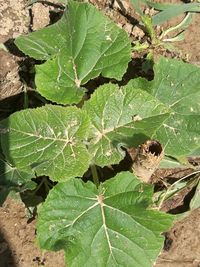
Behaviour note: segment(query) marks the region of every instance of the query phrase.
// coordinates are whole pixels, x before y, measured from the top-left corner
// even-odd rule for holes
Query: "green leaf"
[[[82,98],[85,92],[84,84],[91,79],[96,77],[101,74],[105,77],[113,78],[120,80],[126,70],[131,57],[131,44],[125,31],[118,27],[93,6],[89,4],[69,1],[68,7],[61,19],[55,24],[25,36],[17,38],[15,42],[18,47],[26,54],[40,60],[47,60],[47,62],[36,67],[36,86],[41,95],[52,101],[63,104],[67,104],[78,103]]]
[[[8,160],[14,165],[25,171],[28,171],[34,169],[38,175],[48,175],[54,180],[59,180],[63,181],[76,176],[82,176],[89,166],[90,160],[90,156],[84,143],[88,136],[90,124],[89,118],[85,112],[75,107],[70,107],[66,108],[58,106],[48,105],[35,109],[28,109],[13,114],[3,122],[8,132],[2,135],[2,149]]]
[[[191,166],[184,164],[183,164],[177,160],[173,158],[165,156],[163,160],[161,162],[159,166],[159,168],[171,168],[169,169],[174,168],[188,168],[193,166],[191,164]]]
[[[116,175],[118,176],[105,182],[97,189],[94,184],[90,182],[84,183],[81,180],[75,179],[56,185],[51,191],[42,207],[39,211],[39,216],[37,224],[38,241],[42,248],[53,250],[64,249],[66,256],[66,264],[71,267],[80,266],[90,267],[94,265],[98,267],[122,266],[133,267],[151,267],[154,263],[162,247],[164,238],[160,233],[170,228],[173,216],[147,209],[150,203],[153,191],[153,187],[149,185],[145,185],[141,183],[131,173],[127,172]]]
[[[0,206],[2,205],[9,193],[13,190],[13,191],[22,192],[28,189],[34,189],[34,188],[36,184],[30,180],[35,177],[35,176],[34,172],[27,172],[27,173],[10,165],[9,163],[4,160],[0,158]]]
[[[164,104],[166,105],[171,109],[170,116],[156,132],[153,137],[161,142],[165,148],[165,154],[176,158],[188,155],[200,146],[200,72],[200,68],[190,64],[184,63],[175,59],[171,59],[161,58],[158,63],[155,64],[154,69],[154,73],[155,77],[153,81],[149,81],[140,78],[131,81],[129,84],[136,88],[140,88],[150,93]]]
[[[95,164],[102,166],[117,163],[125,156],[125,152],[121,148],[121,146],[130,147],[136,146],[149,139],[168,116],[168,110],[165,105],[149,94],[141,90],[136,87],[128,86],[119,89],[117,85],[109,84],[100,87],[94,92],[90,100],[85,103],[84,108],[90,117],[93,126],[93,130],[91,136],[90,153],[94,156]]]
[[[194,157],[200,157],[200,147],[198,147],[198,148],[191,152],[189,156]]]
[[[181,14],[187,12],[200,12],[200,4],[198,3],[186,3],[188,4],[172,5],[172,6],[167,8],[161,12],[160,12],[152,17],[152,21],[154,26],[159,25]]]

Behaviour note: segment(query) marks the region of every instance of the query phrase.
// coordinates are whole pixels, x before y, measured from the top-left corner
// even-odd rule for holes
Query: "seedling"
[[[126,33],[105,17],[90,4],[69,1],[68,7],[60,21],[39,31],[17,38],[15,43],[26,55],[45,62],[37,66],[35,79],[37,90],[42,96],[54,103],[33,109],[26,109],[15,113],[1,123],[1,145],[4,156],[1,160],[3,171],[0,177],[4,200],[10,190],[23,191],[27,188],[32,189],[37,185],[31,179],[36,176],[48,176],[52,181],[57,182],[38,211],[37,230],[37,239],[41,249],[56,250],[64,249],[67,266],[125,266],[152,267],[162,247],[164,238],[161,233],[168,230],[172,223],[173,216],[151,209],[153,193],[153,186],[142,182],[131,172],[121,172],[111,179],[101,182],[99,168],[119,163],[125,156],[125,149],[136,147],[148,140],[158,140],[165,149],[165,154],[183,161],[190,154],[199,149],[200,139],[200,70],[195,66],[178,61],[162,58],[154,65],[154,78],[151,82],[141,78],[132,80],[123,87],[110,83],[98,87],[87,101],[80,103],[87,92],[86,82],[100,75],[120,81],[131,59],[131,44]],[[93,181],[83,182],[82,177],[91,170]]]
[[[155,3],[151,1],[141,0],[131,0],[131,1],[137,12],[141,18],[141,22],[144,26],[151,40],[151,45],[156,46],[163,46],[169,49],[173,48],[169,43],[180,41],[184,40],[184,35],[185,31],[191,23],[194,13],[200,11],[200,5],[196,2],[184,4],[166,4],[168,3],[163,4]],[[177,16],[185,13],[185,16],[182,21],[175,26],[173,26],[165,30],[164,28],[161,33],[162,34],[158,34],[156,30],[156,26],[160,26],[164,23]],[[142,4],[154,9],[158,11],[158,13],[152,16],[146,15],[142,12],[141,6]],[[140,46],[137,41],[135,49],[137,50],[141,47],[142,50],[143,45],[141,42]],[[172,37],[167,37],[170,33]]]

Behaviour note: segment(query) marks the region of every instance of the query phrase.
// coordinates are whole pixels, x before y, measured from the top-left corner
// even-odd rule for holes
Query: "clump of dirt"
[[[0,49],[0,62],[1,60],[0,69],[0,120],[3,119],[10,114],[15,111],[18,105],[19,101],[19,96],[23,91],[23,85],[20,79],[19,74],[19,66],[17,62],[17,57],[16,57],[9,53],[5,51]]]
[[[64,267],[64,252],[58,252],[54,253],[52,252],[47,252],[41,251],[36,243],[36,239],[35,220],[29,223],[28,216],[27,216],[25,207],[23,203],[17,200],[7,199],[3,206],[0,210],[0,267],[34,267],[38,266],[57,267]]]
[[[0,101],[9,97],[12,96],[16,95],[22,92],[22,84],[19,77],[19,66],[16,61],[16,57],[7,52],[3,50],[0,50],[1,65],[0,66]]]
[[[35,3],[32,8],[32,12],[33,20],[32,30],[35,31],[42,28],[46,26],[50,23],[49,12],[48,8],[46,7],[41,3]]]
[[[155,267],[200,267],[200,251],[199,247],[200,233],[200,226],[199,222],[200,214],[200,208],[195,210],[187,217],[180,221],[177,221],[172,228],[166,235],[165,247],[162,253],[158,259]]]
[[[29,13],[27,9],[25,9],[25,4],[28,2],[24,0],[17,0],[19,1],[14,0],[10,0],[4,1],[6,0],[0,0],[0,22],[1,20],[0,29],[0,44],[2,41],[2,43],[6,41],[11,38],[15,38],[20,35],[28,32],[29,18]]]

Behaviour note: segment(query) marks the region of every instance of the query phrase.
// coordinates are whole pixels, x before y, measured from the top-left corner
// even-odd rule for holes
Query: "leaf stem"
[[[29,103],[28,90],[27,84],[25,80],[23,79],[22,78],[23,85],[22,86],[24,95],[24,99],[23,108],[26,109],[29,107]]]
[[[99,179],[97,171],[96,166],[92,164],[93,165],[90,165],[91,170],[94,184],[98,187],[99,185]]]

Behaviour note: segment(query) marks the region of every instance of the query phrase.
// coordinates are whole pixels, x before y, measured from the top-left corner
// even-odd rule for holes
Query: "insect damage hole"
[[[158,141],[154,140],[150,141],[149,140],[148,150],[150,153],[156,156],[158,156],[162,153],[163,149],[161,145]]]
[[[137,148],[137,153],[132,166],[132,169],[135,175],[139,178],[144,182],[146,183],[150,183],[151,181],[151,177],[152,175],[158,167],[160,163],[164,156],[164,152],[162,146],[158,141],[154,140],[148,140]]]

